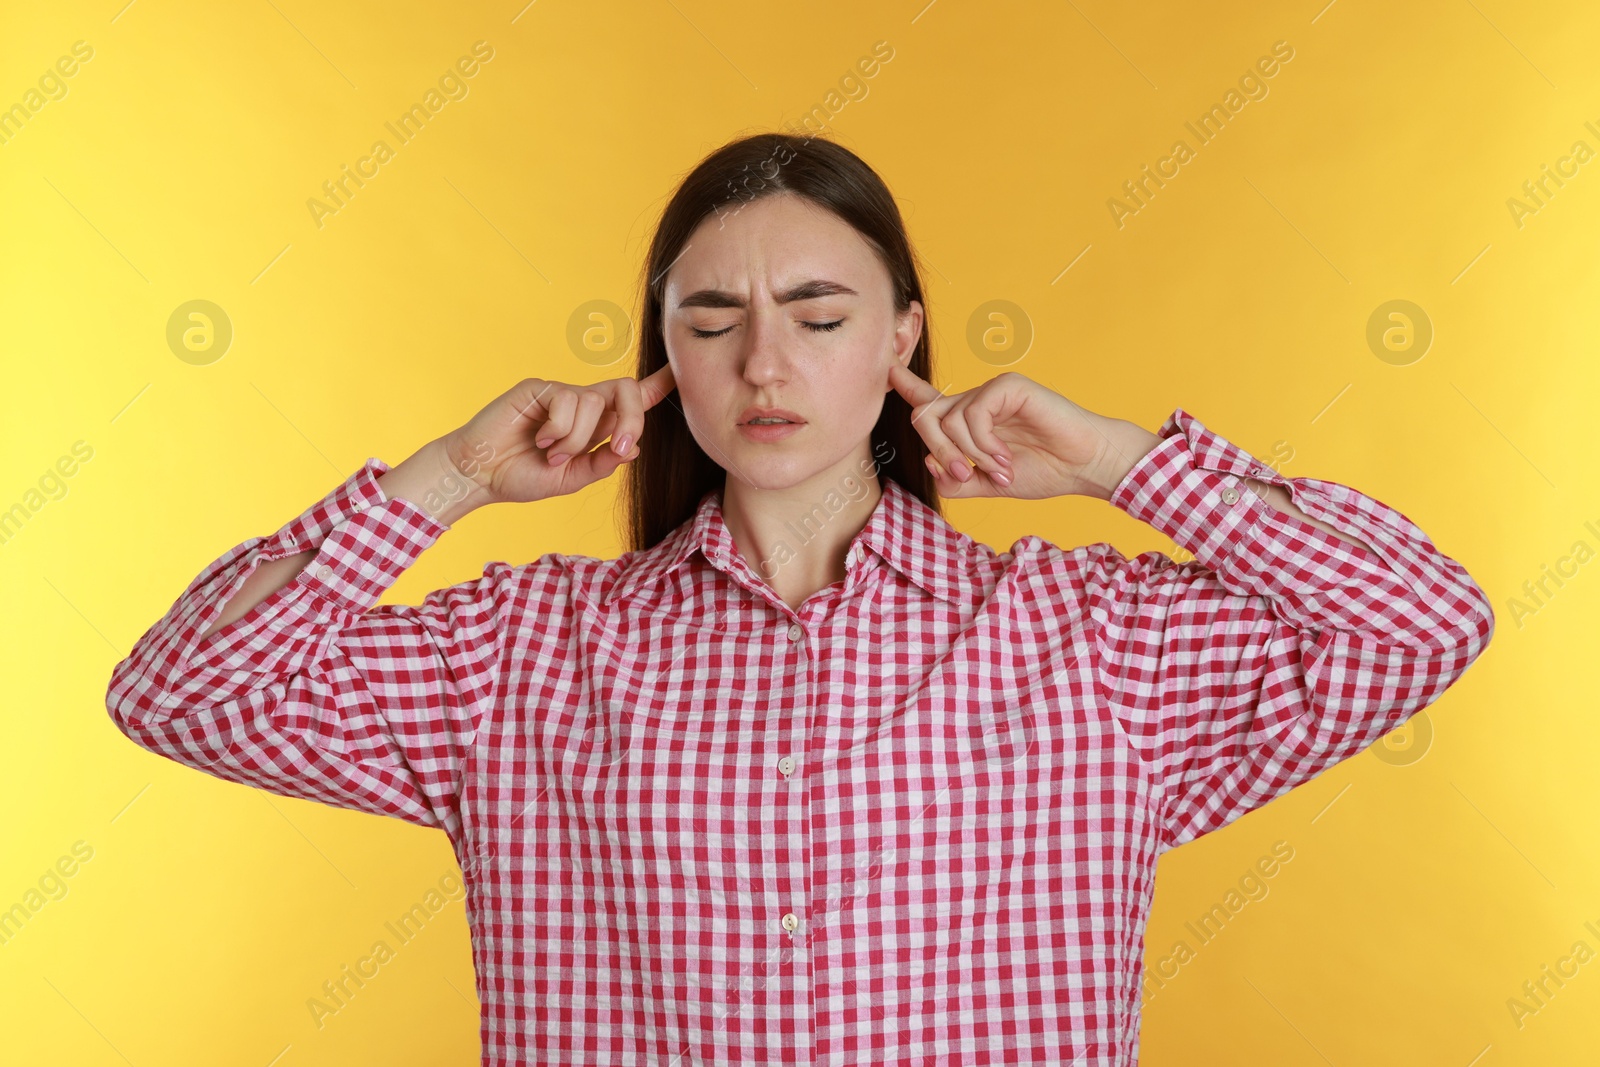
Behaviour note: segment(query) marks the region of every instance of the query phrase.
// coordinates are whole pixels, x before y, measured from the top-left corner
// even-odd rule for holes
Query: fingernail
[[[925,456],[925,464],[931,473],[936,477],[940,474],[940,470],[934,459],[930,456]]]
[[[1002,486],[1007,486],[1011,484],[1012,479],[1004,472],[1000,471],[992,472],[990,476],[994,481]]]
[[[620,455],[626,455],[632,442],[631,435],[624,435],[614,443],[615,450]]]
[[[963,460],[957,460],[952,463],[952,473],[954,477],[963,482],[967,480],[971,477],[971,468],[969,464]]]
[[[548,447],[551,443],[553,439],[549,438],[536,439],[536,446],[542,448]]]
[[[996,453],[994,458],[999,465],[1010,468],[1010,459],[1003,453]]]
[[[564,462],[568,457],[565,455],[557,454],[549,457],[548,463],[552,466],[558,466]]]

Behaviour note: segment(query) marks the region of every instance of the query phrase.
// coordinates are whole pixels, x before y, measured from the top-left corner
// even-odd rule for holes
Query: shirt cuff
[[[1267,510],[1277,511],[1246,484],[1246,478],[1288,487],[1290,481],[1245,450],[1208,429],[1181,406],[1171,414],[1156,433],[1160,441],[1129,470],[1108,499],[1111,504],[1162,532],[1204,564],[1220,570],[1234,549],[1252,540]]]
[[[188,649],[187,663],[190,669],[225,660],[235,651],[251,645],[259,625],[272,626],[271,619],[285,601],[301,601],[308,594],[352,614],[361,614],[373,606],[391,584],[429,547],[450,528],[407,499],[386,499],[377,481],[390,468],[378,458],[369,458],[363,466],[316,503],[257,545],[255,565],[235,575],[224,595],[229,600],[259,564],[315,550],[316,555],[290,580],[246,614]],[[214,599],[207,615],[221,614]]]
[[[364,465],[317,503],[280,529],[261,549],[262,562],[316,549],[317,554],[293,580],[310,584],[312,590],[359,614],[371,607],[404,570],[450,528],[409,500],[385,498],[377,479],[391,468],[380,459],[369,458]]]

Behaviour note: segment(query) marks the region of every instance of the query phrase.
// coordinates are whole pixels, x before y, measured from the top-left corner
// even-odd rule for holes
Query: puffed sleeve
[[[107,693],[108,714],[125,735],[148,750],[215,776],[269,791],[442,828],[457,838],[464,764],[500,684],[515,574],[506,563],[487,563],[480,578],[429,593],[420,606],[373,606],[379,597],[418,556],[448,529],[410,501],[385,498],[376,479],[390,468],[371,458],[363,467],[271,537],[248,539],[208,565],[113,670]],[[298,575],[243,616],[204,639],[200,638],[258,565],[311,549],[317,554]]]
[[[1361,751],[1438,698],[1482,652],[1494,631],[1494,614],[1487,597],[1464,569],[1400,512],[1347,486],[1319,479],[1283,477],[1179,408],[1157,431],[1161,441],[1131,469],[1109,498],[1112,504],[1166,534],[1195,556],[1183,564],[1155,551],[1127,558],[1109,544],[1094,545],[1074,556],[1103,699],[1147,767],[1163,799],[1166,845],[1175,847],[1220,827]],[[1370,552],[1278,510],[1247,486],[1245,478],[1285,486],[1302,511],[1372,545]]]

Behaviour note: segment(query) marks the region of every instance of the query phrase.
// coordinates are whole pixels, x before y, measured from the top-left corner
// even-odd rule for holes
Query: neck
[[[853,472],[872,466],[850,461],[841,469],[847,472],[827,471],[797,485],[775,490],[753,487],[730,476],[725,479],[722,495],[723,519],[736,546],[748,565],[792,608],[798,608],[809,596],[845,578],[847,553],[853,539],[865,527],[883,493],[876,475],[858,475]]]

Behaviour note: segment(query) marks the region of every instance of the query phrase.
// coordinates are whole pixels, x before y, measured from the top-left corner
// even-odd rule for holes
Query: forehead
[[[825,278],[844,283],[862,293],[888,286],[888,273],[867,241],[851,226],[830,211],[792,194],[778,194],[727,208],[720,216],[714,212],[700,223],[669,270],[665,285],[666,307],[676,307],[678,295],[708,287],[743,293],[753,282],[772,291],[807,278]]]

